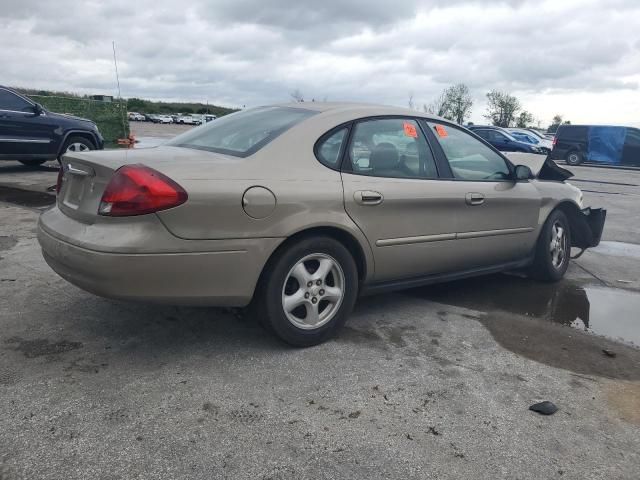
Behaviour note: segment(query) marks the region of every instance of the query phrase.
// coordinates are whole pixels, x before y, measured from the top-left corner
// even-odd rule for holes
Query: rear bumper
[[[42,216],[38,226],[38,238],[44,258],[53,270],[66,280],[82,289],[103,297],[177,305],[246,306],[251,300],[260,273],[270,254],[279,243],[279,239],[258,239],[227,241],[218,241],[220,250],[198,251],[211,241],[190,241],[175,238],[176,242],[185,244],[175,250],[190,248],[192,251],[153,253],[132,253],[100,251],[75,244],[63,239],[48,227]]]

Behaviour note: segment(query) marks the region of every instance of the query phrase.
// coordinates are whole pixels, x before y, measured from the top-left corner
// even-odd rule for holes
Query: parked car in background
[[[371,105],[311,102],[248,109],[188,131],[155,148],[64,155],[56,206],[41,215],[37,234],[47,263],[65,279],[95,294],[116,298],[190,305],[247,306],[284,341],[297,346],[313,346],[335,335],[345,322],[359,295],[520,268],[542,281],[558,281],[568,269],[571,247],[588,248],[599,243],[605,219],[604,210],[584,208],[581,190],[563,181],[572,175],[543,156],[518,154],[518,166],[477,136],[454,123],[415,110]]]
[[[471,125],[467,127],[477,135],[499,150],[505,152],[520,152],[540,154],[547,153],[539,146],[517,139],[504,128],[491,126],[485,126]]]
[[[179,117],[177,123],[182,124],[195,125],[199,125],[203,122],[202,121],[201,119],[192,115],[183,115]]]
[[[157,117],[159,121],[158,122],[158,123],[165,124],[169,124],[173,123],[173,119],[172,118],[170,115],[158,115]]]
[[[571,165],[578,165],[584,162],[588,162],[612,165],[619,165],[640,166],[640,129],[636,128],[620,126],[574,125],[561,125],[556,132],[551,158],[555,160],[564,160]]]
[[[515,128],[509,128],[505,130],[507,130],[512,136],[518,140],[540,147],[544,154],[549,154],[553,146],[551,141],[547,139],[538,136],[527,129]]]
[[[131,121],[143,121],[145,120],[145,116],[139,113],[135,112],[129,112],[128,115],[128,119]]]
[[[205,122],[207,123],[216,119],[217,119],[217,116],[212,114],[205,114],[203,117]]]
[[[57,159],[66,152],[82,152],[104,148],[104,140],[95,123],[90,120],[72,116],[50,112],[37,103],[9,88],[0,86],[0,160],[16,160],[28,166],[39,165],[49,160]]]

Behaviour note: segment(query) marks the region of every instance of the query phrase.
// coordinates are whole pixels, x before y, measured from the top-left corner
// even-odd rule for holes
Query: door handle
[[[480,205],[484,203],[485,199],[484,195],[480,193],[467,193],[465,196],[465,200],[467,204],[473,206]]]
[[[355,202],[361,205],[378,205],[382,203],[384,198],[382,194],[378,192],[372,191],[356,191],[354,194],[354,198]]]

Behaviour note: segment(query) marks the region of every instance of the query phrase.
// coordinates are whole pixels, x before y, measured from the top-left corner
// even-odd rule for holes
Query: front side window
[[[30,103],[18,96],[4,89],[0,89],[0,110],[5,110],[25,112],[33,111],[33,107]]]
[[[574,141],[586,141],[587,137],[587,127],[579,126],[561,126],[558,131],[557,136],[563,140]]]
[[[184,133],[167,142],[167,145],[204,150],[241,157],[245,157],[254,153],[295,125],[316,114],[317,112],[300,108],[284,107],[260,107],[231,114]]]
[[[429,126],[432,130],[443,150],[455,178],[463,180],[502,180],[511,178],[511,174],[506,162],[499,154],[466,132],[452,126],[428,122]]]
[[[348,152],[350,164],[350,168],[353,173],[383,177],[404,178],[437,178],[437,172],[433,155],[425,138],[416,121],[412,119],[394,118],[390,119],[378,119],[362,121],[356,124]]]
[[[320,141],[316,149],[317,156],[320,162],[331,168],[336,168],[339,166],[340,154],[342,149],[342,145],[346,138],[348,129],[344,127],[331,134]]]

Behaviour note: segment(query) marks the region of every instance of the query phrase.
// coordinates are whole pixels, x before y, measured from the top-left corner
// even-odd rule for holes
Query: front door
[[[480,268],[524,259],[533,252],[536,240],[538,221],[542,199],[536,187],[528,181],[515,181],[512,169],[504,158],[488,146],[462,129],[449,124],[429,121],[422,123],[438,154],[445,157],[448,172],[441,172],[440,187],[458,200],[449,213],[455,220],[456,242],[456,256],[464,262],[465,268]]]
[[[26,156],[55,156],[55,150],[53,142],[54,126],[44,112],[41,116],[36,114],[32,103],[8,90],[0,88],[0,156],[7,159],[19,159]]]

